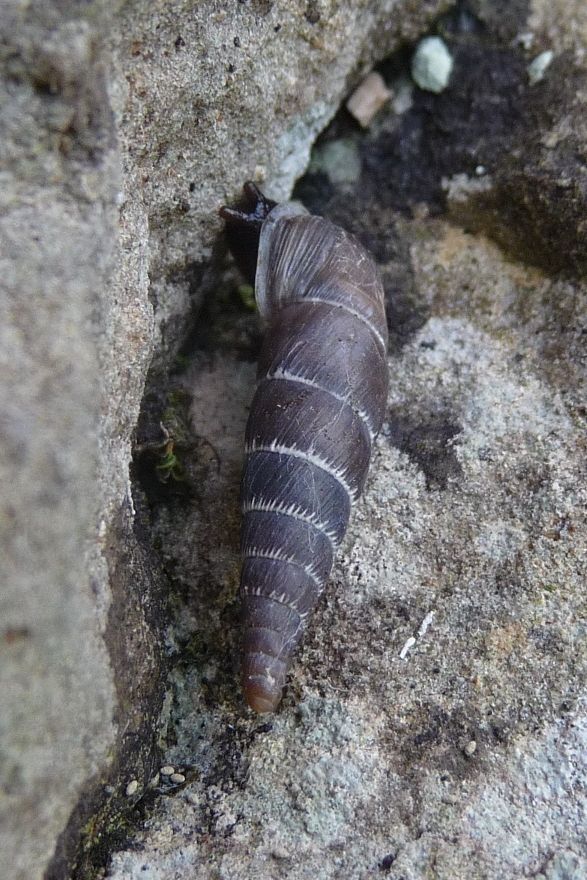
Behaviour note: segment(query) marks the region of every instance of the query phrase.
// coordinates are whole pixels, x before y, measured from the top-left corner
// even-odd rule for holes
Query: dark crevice
[[[339,192],[324,172],[310,172],[298,182],[294,193],[308,208],[350,228],[369,245],[369,216],[386,210],[408,219],[424,211],[429,216],[447,215],[464,228],[489,234],[514,258],[543,267],[549,272],[581,275],[587,272],[587,181],[583,172],[585,162],[580,139],[570,136],[553,150],[542,142],[563,106],[569,107],[586,83],[586,77],[572,66],[572,58],[556,57],[543,82],[530,85],[527,65],[543,46],[537,43],[529,54],[513,39],[527,12],[527,2],[499,4],[480,2],[459,5],[432,30],[443,36],[455,63],[448,87],[438,95],[414,88],[412,106],[399,116],[389,112],[364,135],[344,107],[317,141],[317,149],[340,138],[354,138],[361,156],[361,178],[353,194]],[[490,179],[492,186],[460,203],[448,202],[446,184],[454,175],[466,175],[473,180]],[[407,75],[413,47],[405,46],[377,67],[392,88],[399,74]],[[392,241],[396,235],[391,217],[387,235]],[[386,259],[374,249],[380,264]]]
[[[106,540],[112,598],[104,640],[108,648],[117,694],[117,717],[113,719],[119,729],[114,761],[101,776],[88,782],[58,841],[53,858],[45,874],[45,880],[90,880],[98,869],[106,865],[112,849],[124,845],[131,831],[143,821],[154,795],[148,784],[160,766],[157,727],[163,703],[165,673],[169,662],[163,650],[163,633],[168,621],[168,585],[150,548],[147,510],[139,495],[135,500],[135,515],[131,523],[128,509],[122,508],[112,535]],[[136,797],[127,797],[125,787],[130,778],[139,782]],[[114,555],[110,548],[126,547],[125,556]]]

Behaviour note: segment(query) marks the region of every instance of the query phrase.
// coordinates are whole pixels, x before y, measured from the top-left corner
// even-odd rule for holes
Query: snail
[[[308,618],[326,585],[336,552],[344,536],[352,507],[364,488],[373,444],[384,417],[388,389],[387,332],[383,289],[374,260],[355,237],[324,218],[310,215],[295,203],[278,204],[266,198],[252,182],[245,183],[243,200],[235,207],[221,207],[230,249],[245,276],[255,283],[255,297],[266,331],[258,365],[258,380],[247,423],[242,483],[241,586],[243,633],[241,676],[244,695],[249,706],[258,713],[274,712],[280,702],[287,673]]]

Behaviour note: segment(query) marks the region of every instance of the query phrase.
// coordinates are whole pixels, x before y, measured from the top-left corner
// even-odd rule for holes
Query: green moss
[[[156,466],[156,470],[161,481],[166,482],[171,479],[175,481],[181,482],[185,480],[185,470],[175,451],[175,440],[169,440],[163,450],[160,463]]]
[[[241,284],[237,289],[241,302],[248,310],[253,311],[256,309],[256,303],[253,286],[249,284]]]

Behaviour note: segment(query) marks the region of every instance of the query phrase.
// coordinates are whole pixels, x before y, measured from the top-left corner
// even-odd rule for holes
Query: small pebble
[[[282,861],[287,860],[291,858],[291,852],[283,846],[274,846],[271,850],[271,857],[278,861]]]
[[[546,50],[538,55],[528,66],[527,71],[530,85],[534,85],[542,80],[548,67],[549,67],[554,57],[554,53],[550,50]]]
[[[169,777],[171,782],[175,784],[179,784],[185,782],[186,778],[184,774],[178,773],[174,773]]]
[[[126,790],[126,796],[130,797],[136,793],[139,787],[139,782],[135,779],[128,783]]]
[[[309,173],[325,173],[333,184],[340,187],[353,187],[360,178],[361,170],[361,160],[358,147],[354,140],[346,137],[328,142],[314,151],[309,168]]]
[[[367,128],[381,108],[390,100],[391,93],[387,87],[383,78],[379,73],[372,71],[363,80],[355,90],[346,103],[347,110],[351,113],[363,128]]]
[[[447,87],[453,67],[453,59],[444,41],[438,37],[427,37],[420,42],[417,47],[412,59],[411,70],[413,79],[421,89],[439,94]]]
[[[466,756],[471,757],[475,753],[477,746],[476,741],[472,740],[465,745],[463,750]]]
[[[175,768],[170,765],[166,765],[161,768],[160,769],[160,774],[163,776],[170,776],[175,773]]]
[[[534,40],[534,33],[529,31],[518,34],[514,41],[514,45],[517,44],[527,51],[531,48]]]

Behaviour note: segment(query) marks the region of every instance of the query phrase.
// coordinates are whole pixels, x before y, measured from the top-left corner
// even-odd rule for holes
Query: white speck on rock
[[[464,746],[463,751],[467,757],[472,757],[475,752],[477,748],[477,744],[475,740],[471,740]]]
[[[413,646],[416,642],[415,637],[411,636],[406,641],[400,653],[400,659],[405,660],[409,651]]]
[[[412,59],[411,70],[413,79],[420,88],[437,94],[441,92],[447,87],[453,67],[453,59],[444,41],[438,37],[427,37],[419,43]]]
[[[548,67],[550,66],[554,57],[552,50],[546,50],[534,58],[532,62],[529,64],[527,69],[530,85],[534,85],[542,80]]]
[[[128,784],[125,791],[127,797],[133,796],[137,791],[139,787],[139,783],[136,779],[132,779]]]
[[[425,617],[422,622],[418,630],[417,634],[418,638],[423,637],[433,620],[435,612],[431,610]]]
[[[441,186],[446,193],[450,202],[455,202],[460,203],[468,201],[469,196],[488,191],[492,188],[492,181],[490,175],[479,175],[476,169],[478,176],[473,179],[464,173],[456,174],[449,178],[443,176],[441,179]]]
[[[513,42],[514,45],[518,45],[525,49],[526,51],[530,49],[534,41],[534,33],[530,31],[524,32],[517,35]]]

